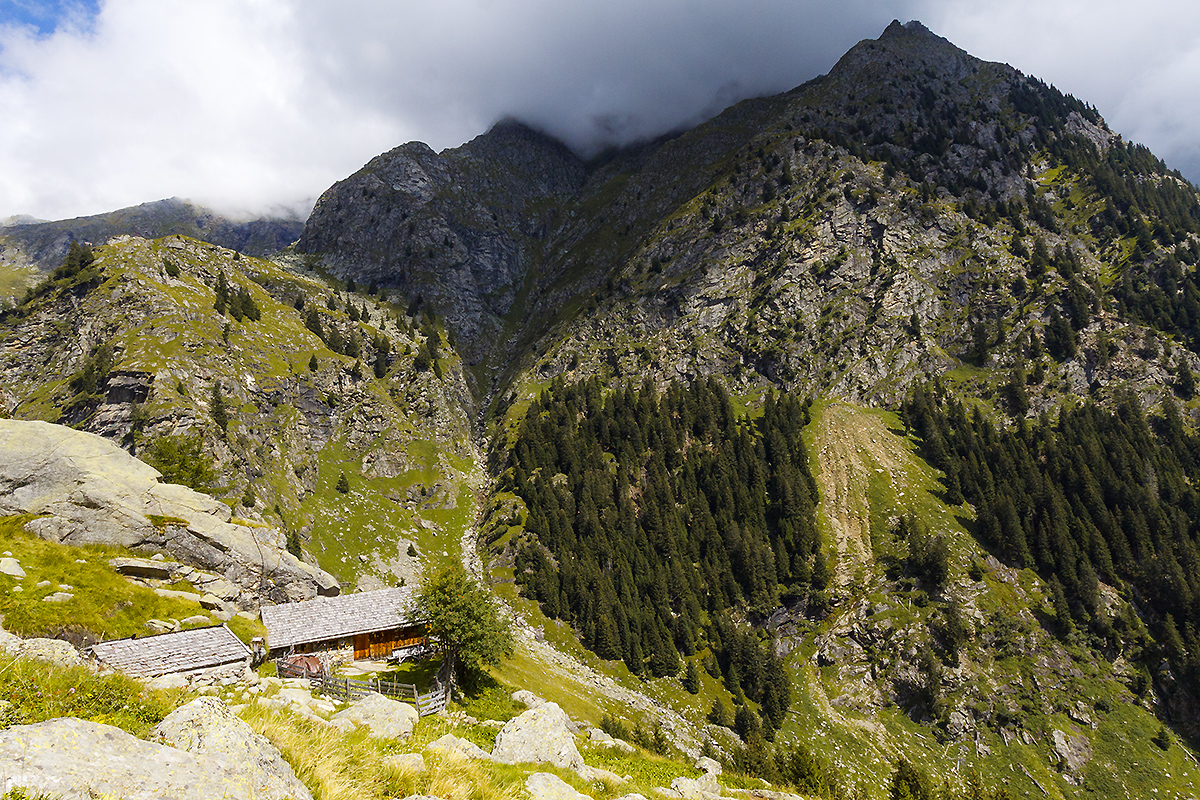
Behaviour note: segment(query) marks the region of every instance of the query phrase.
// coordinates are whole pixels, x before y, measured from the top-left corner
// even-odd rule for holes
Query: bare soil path
[[[883,478],[889,481],[906,471],[913,458],[905,440],[889,430],[882,417],[845,403],[834,402],[820,410],[813,441],[817,468],[815,473],[820,489],[819,513],[828,533],[837,546],[836,584],[845,586],[861,578],[874,562],[871,540],[869,491],[872,479]],[[896,491],[903,498],[902,488]]]

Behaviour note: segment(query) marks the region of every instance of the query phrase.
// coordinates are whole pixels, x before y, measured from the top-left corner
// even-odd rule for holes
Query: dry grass
[[[421,750],[419,745],[373,739],[361,731],[348,733],[287,714],[251,706],[241,715],[251,727],[274,743],[292,766],[300,780],[312,790],[315,800],[373,800],[424,794],[451,800],[522,800],[526,771],[516,767],[423,753],[428,769],[421,773],[402,770],[388,760],[390,756]]]

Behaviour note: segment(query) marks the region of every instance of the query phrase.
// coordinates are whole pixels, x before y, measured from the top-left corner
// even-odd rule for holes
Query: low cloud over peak
[[[1081,6],[1077,0],[1017,1],[1000,8],[953,0],[918,2],[755,0],[739,4],[702,0],[617,0],[601,4],[538,0],[496,3],[467,0],[397,4],[386,0],[349,0],[335,5],[313,0],[105,0],[96,5],[60,2],[55,20],[33,21],[0,8],[0,217],[23,213],[49,219],[99,212],[160,197],[185,196],[214,207],[257,210],[305,203],[376,155],[408,140],[421,140],[438,149],[460,145],[506,115],[522,119],[586,155],[604,146],[646,139],[703,120],[744,97],[783,91],[826,71],[859,39],[877,37],[893,18],[914,19],[980,57],[1008,62],[1092,103],[1126,136],[1146,143],[1193,178],[1199,177],[1200,47],[1180,32],[1197,30],[1198,12],[1187,6],[1150,2],[1130,24],[1128,11],[1106,0]]]

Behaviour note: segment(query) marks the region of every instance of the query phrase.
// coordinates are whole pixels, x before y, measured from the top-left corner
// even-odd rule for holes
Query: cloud
[[[1001,3],[974,3],[957,0],[923,0],[916,11],[932,29],[978,57],[1010,63],[1027,74],[1035,75],[1095,106],[1110,125],[1127,139],[1142,143],[1195,182],[1200,182],[1200,47],[1200,4],[1175,0],[1145,0],[1134,5],[1113,0],[1017,0]]]
[[[106,0],[90,15],[69,2],[56,27],[0,21],[0,216],[22,213],[51,218],[97,212],[168,196],[184,196],[222,208],[260,211],[278,205],[302,206],[377,154],[414,138],[440,149],[459,145],[507,114],[535,123],[581,150],[655,135],[697,121],[744,97],[785,90],[826,71],[857,40],[877,36],[892,18],[924,20],[929,27],[979,56],[1009,62],[1097,105],[1117,128],[1175,162],[1190,157],[1197,177],[1200,67],[1196,41],[1185,36],[1197,13],[1185,7],[1172,17],[1170,3],[1142,3],[1132,25],[1127,10],[1105,0],[1086,4],[1073,0],[980,4],[959,0],[743,0],[610,0],[599,4],[560,0],[342,0]]]

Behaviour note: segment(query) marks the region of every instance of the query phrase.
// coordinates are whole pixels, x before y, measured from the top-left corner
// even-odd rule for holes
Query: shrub
[[[197,435],[172,434],[155,438],[139,456],[142,460],[159,470],[166,482],[181,484],[200,492],[211,493],[217,489],[216,483],[217,475],[212,457],[205,452],[201,438]]]

